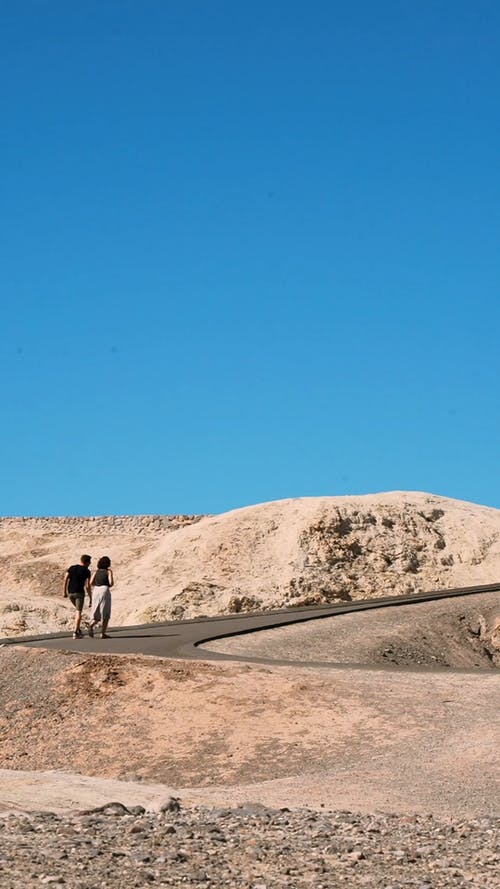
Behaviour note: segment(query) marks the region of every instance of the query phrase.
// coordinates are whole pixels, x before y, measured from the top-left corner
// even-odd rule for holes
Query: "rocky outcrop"
[[[116,585],[113,595],[113,620],[118,623],[133,623],[345,601],[494,582],[500,577],[500,511],[427,494],[398,492],[360,497],[301,498],[262,504],[215,516],[130,516],[88,518],[2,519],[0,525],[0,631],[4,635],[58,628],[67,624],[71,612],[60,596],[63,570],[83,552],[110,555],[116,570]]]

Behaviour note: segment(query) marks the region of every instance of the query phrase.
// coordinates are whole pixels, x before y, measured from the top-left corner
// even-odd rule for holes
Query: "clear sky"
[[[500,507],[499,440],[500,5],[494,0],[350,0],[252,0],[143,0],[24,0],[0,4],[1,309],[1,515],[215,512],[285,497],[421,490]]]

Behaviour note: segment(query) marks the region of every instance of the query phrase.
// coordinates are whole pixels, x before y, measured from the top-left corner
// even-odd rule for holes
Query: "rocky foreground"
[[[320,813],[307,810],[270,809],[256,805],[232,809],[181,808],[179,801],[172,797],[157,814],[146,813],[141,806],[128,808],[117,802],[96,810],[69,814],[63,817],[47,812],[4,814],[0,817],[0,884],[3,889],[15,889],[27,885],[60,885],[82,889],[157,886],[233,887],[237,889],[274,889],[278,887],[329,889],[342,886],[393,889],[449,889],[457,886],[496,889],[500,886],[499,818],[439,821],[430,816],[360,815],[345,811]]]

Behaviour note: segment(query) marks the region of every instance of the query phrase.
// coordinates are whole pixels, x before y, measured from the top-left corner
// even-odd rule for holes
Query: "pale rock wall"
[[[86,518],[0,519],[0,635],[66,628],[71,618],[71,608],[60,595],[64,569],[86,551],[93,555],[95,564],[99,555],[108,554],[112,560],[116,578],[112,622],[125,624],[312,604],[410,593],[418,591],[497,582],[500,577],[500,511],[424,493],[395,492],[357,497],[299,498],[257,505],[214,516],[129,516]]]

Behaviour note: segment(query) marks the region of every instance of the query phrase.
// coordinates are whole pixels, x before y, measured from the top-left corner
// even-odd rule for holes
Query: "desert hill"
[[[72,608],[61,596],[63,571],[84,552],[92,553],[95,562],[102,553],[111,556],[116,577],[112,623],[127,624],[249,610],[260,610],[408,593],[425,590],[496,582],[500,577],[500,510],[418,492],[394,492],[363,496],[299,498],[261,504],[213,516],[133,516],[74,518],[0,518],[0,635],[9,636],[68,628]]]

